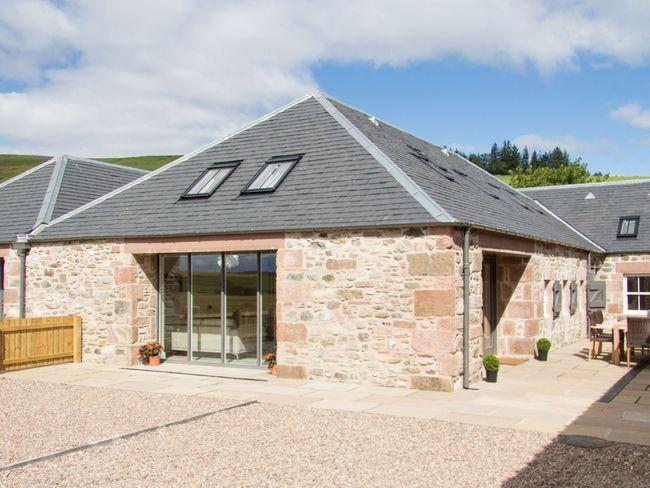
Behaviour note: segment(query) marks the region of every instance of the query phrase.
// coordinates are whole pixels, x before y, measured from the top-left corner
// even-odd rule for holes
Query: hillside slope
[[[5,181],[51,158],[50,156],[0,154],[0,182]],[[145,156],[118,158],[91,158],[99,160],[147,170],[153,170],[178,158],[180,156],[170,155],[161,155],[157,156]]]

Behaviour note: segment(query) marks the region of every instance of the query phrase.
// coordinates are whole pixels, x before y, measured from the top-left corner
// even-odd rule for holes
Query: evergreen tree
[[[525,146],[522,152],[521,162],[521,166],[524,168],[527,168],[529,164],[529,154],[527,146],[526,148]]]

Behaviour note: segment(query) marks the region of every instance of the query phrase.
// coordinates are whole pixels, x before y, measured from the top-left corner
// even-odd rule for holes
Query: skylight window
[[[639,216],[630,216],[628,217],[620,217],[619,223],[617,237],[630,237],[634,238],[637,237],[638,233],[639,222],[640,220]]]
[[[233,162],[215,163],[203,172],[181,196],[181,198],[203,198],[211,196],[236,168],[242,161],[231,161]]]
[[[242,191],[244,193],[273,192],[279,186],[289,173],[302,157],[302,153],[297,155],[279,156],[273,157],[267,161],[254,177]]]

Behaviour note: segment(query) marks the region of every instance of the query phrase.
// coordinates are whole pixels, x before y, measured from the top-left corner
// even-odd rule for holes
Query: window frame
[[[650,296],[650,292],[643,292],[639,291],[635,292],[630,292],[628,289],[628,278],[645,278],[650,279],[650,274],[630,274],[628,275],[624,275],[623,292],[624,290],[623,299],[623,310],[625,315],[635,317],[642,317],[644,318],[648,316],[648,310],[630,310],[628,306],[628,299],[629,295],[638,296],[636,297],[646,296]]]
[[[180,197],[180,199],[209,198],[226,181],[243,161],[244,160],[235,160],[237,161],[232,161],[213,163],[202,172],[188,187]],[[206,174],[215,169],[223,169],[225,168],[231,168],[231,170],[221,181],[218,185],[209,192],[205,193],[190,193],[190,191]]]
[[[270,193],[275,191],[292,171],[294,168],[303,157],[304,153],[296,154],[276,156],[272,157],[264,162],[264,163],[241,191],[241,194]],[[288,169],[276,183],[273,187],[252,189],[250,187],[266,168],[268,164],[280,163],[283,162],[290,162],[291,164]]]
[[[619,218],[617,233],[617,238],[637,238],[638,234],[640,222],[640,216],[636,215],[637,216],[623,216]],[[622,234],[622,228],[624,221],[632,221],[633,219],[635,222],[635,229],[633,234]]]

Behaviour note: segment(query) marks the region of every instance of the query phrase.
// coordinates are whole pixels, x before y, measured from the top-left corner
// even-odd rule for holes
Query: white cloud
[[[400,66],[408,63],[454,57],[478,64],[498,66],[535,65],[542,73],[578,65],[578,55],[585,53],[633,65],[645,64],[650,52],[650,8],[642,2],[615,3],[574,0],[568,8],[555,1],[480,0],[395,2],[387,0],[335,0],[324,2],[242,0],[217,2],[206,0],[113,0],[109,2],[75,1],[49,3],[42,0],[3,0],[0,4],[0,80],[13,80],[27,86],[14,93],[0,93],[0,152],[34,152],[50,154],[64,151],[88,156],[185,152],[271,109],[317,87],[309,68],[320,61],[363,62]]]
[[[529,151],[537,150],[538,151],[549,151],[557,147],[559,147],[573,154],[593,148],[593,145],[589,144],[570,135],[550,137],[546,137],[535,134],[524,134],[513,139],[513,143],[517,145],[519,148],[528,147]]]
[[[623,122],[635,127],[643,129],[650,129],[650,109],[644,109],[637,103],[632,103],[620,107],[610,113],[613,119]]]

